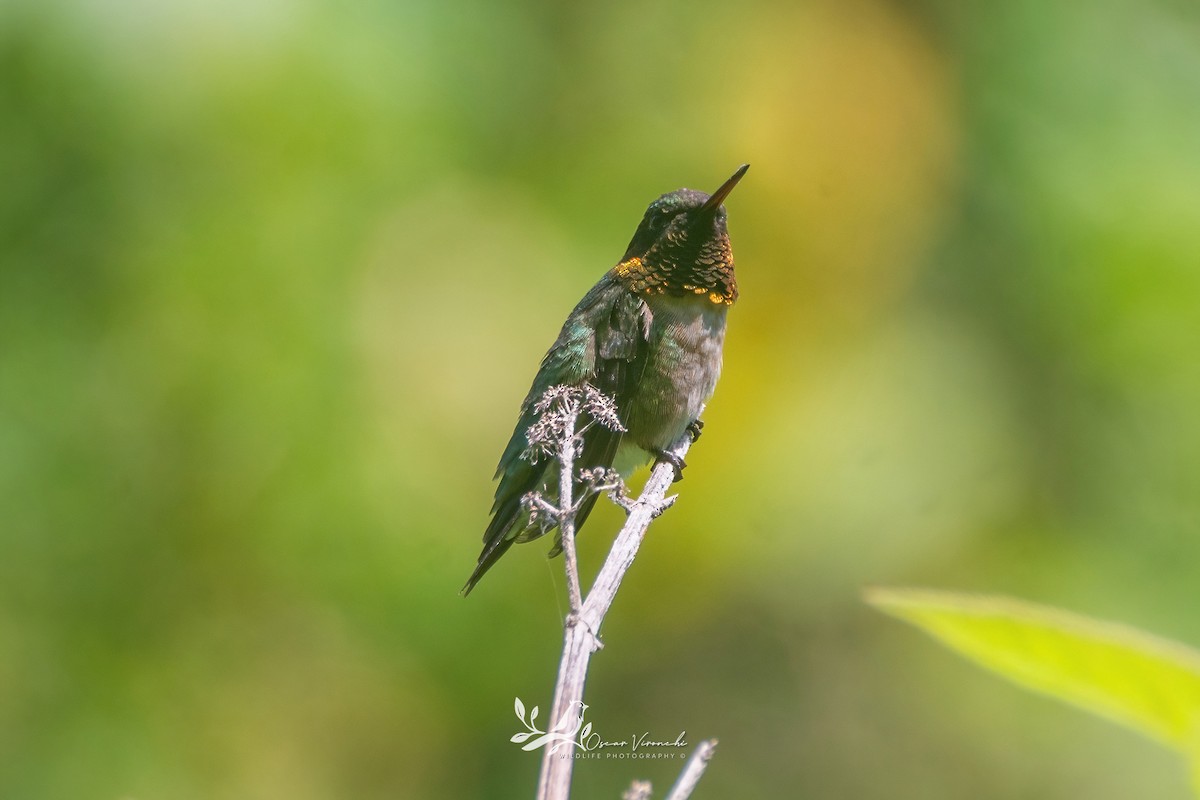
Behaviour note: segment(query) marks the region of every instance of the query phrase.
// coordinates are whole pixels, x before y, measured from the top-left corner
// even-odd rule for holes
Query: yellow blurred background
[[[514,549],[466,601],[457,594],[475,562],[494,486],[488,481],[540,358],[577,298],[620,256],[647,202],[680,186],[712,191],[742,161],[753,167],[727,204],[743,297],[731,313],[724,373],[674,510],[658,521],[610,616],[589,683],[589,720],[606,735],[722,740],[697,797],[1081,798],[1186,797],[1185,774],[1170,756],[1127,733],[1001,683],[861,605],[860,588],[876,583],[1006,592],[1200,642],[1200,9],[1179,0],[959,3],[942,0],[558,3],[412,0],[342,4],[317,0],[11,0],[0,6],[0,798],[515,798],[532,796],[539,758],[514,746],[513,696],[548,705],[560,643],[563,579],[541,543]],[[575,798],[615,798],[637,776],[665,791],[679,764],[612,760],[580,763]],[[621,515],[601,508],[580,540],[585,570],[594,570]]]

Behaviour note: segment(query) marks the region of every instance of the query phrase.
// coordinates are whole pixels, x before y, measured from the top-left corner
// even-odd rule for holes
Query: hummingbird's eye
[[[658,232],[665,228],[672,216],[667,211],[661,211],[650,218],[648,225],[652,232]]]

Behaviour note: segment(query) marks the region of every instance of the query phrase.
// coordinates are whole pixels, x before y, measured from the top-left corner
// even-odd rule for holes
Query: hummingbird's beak
[[[720,186],[700,208],[701,213],[715,213],[724,201],[748,170],[750,165],[744,163],[733,175]]]

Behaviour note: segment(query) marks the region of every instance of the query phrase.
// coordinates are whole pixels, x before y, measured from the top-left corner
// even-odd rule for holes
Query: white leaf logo
[[[564,712],[558,722],[549,732],[540,730],[535,723],[539,714],[539,706],[534,706],[527,718],[525,705],[518,696],[514,701],[514,711],[526,730],[512,735],[509,741],[523,745],[521,750],[530,751],[549,745],[552,753],[564,748],[577,747],[583,750],[587,749],[584,741],[591,732],[591,724],[584,725],[583,718],[588,706],[581,702]],[[582,727],[583,733],[579,734]]]

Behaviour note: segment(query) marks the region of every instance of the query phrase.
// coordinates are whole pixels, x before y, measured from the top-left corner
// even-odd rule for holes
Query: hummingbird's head
[[[748,164],[742,166],[712,195],[689,189],[680,189],[662,196],[650,204],[621,261],[615,268],[616,275],[633,291],[641,295],[702,296],[714,303],[730,305],[737,299],[738,293],[734,272],[734,262],[726,225],[726,212],[722,203],[749,168]]]

